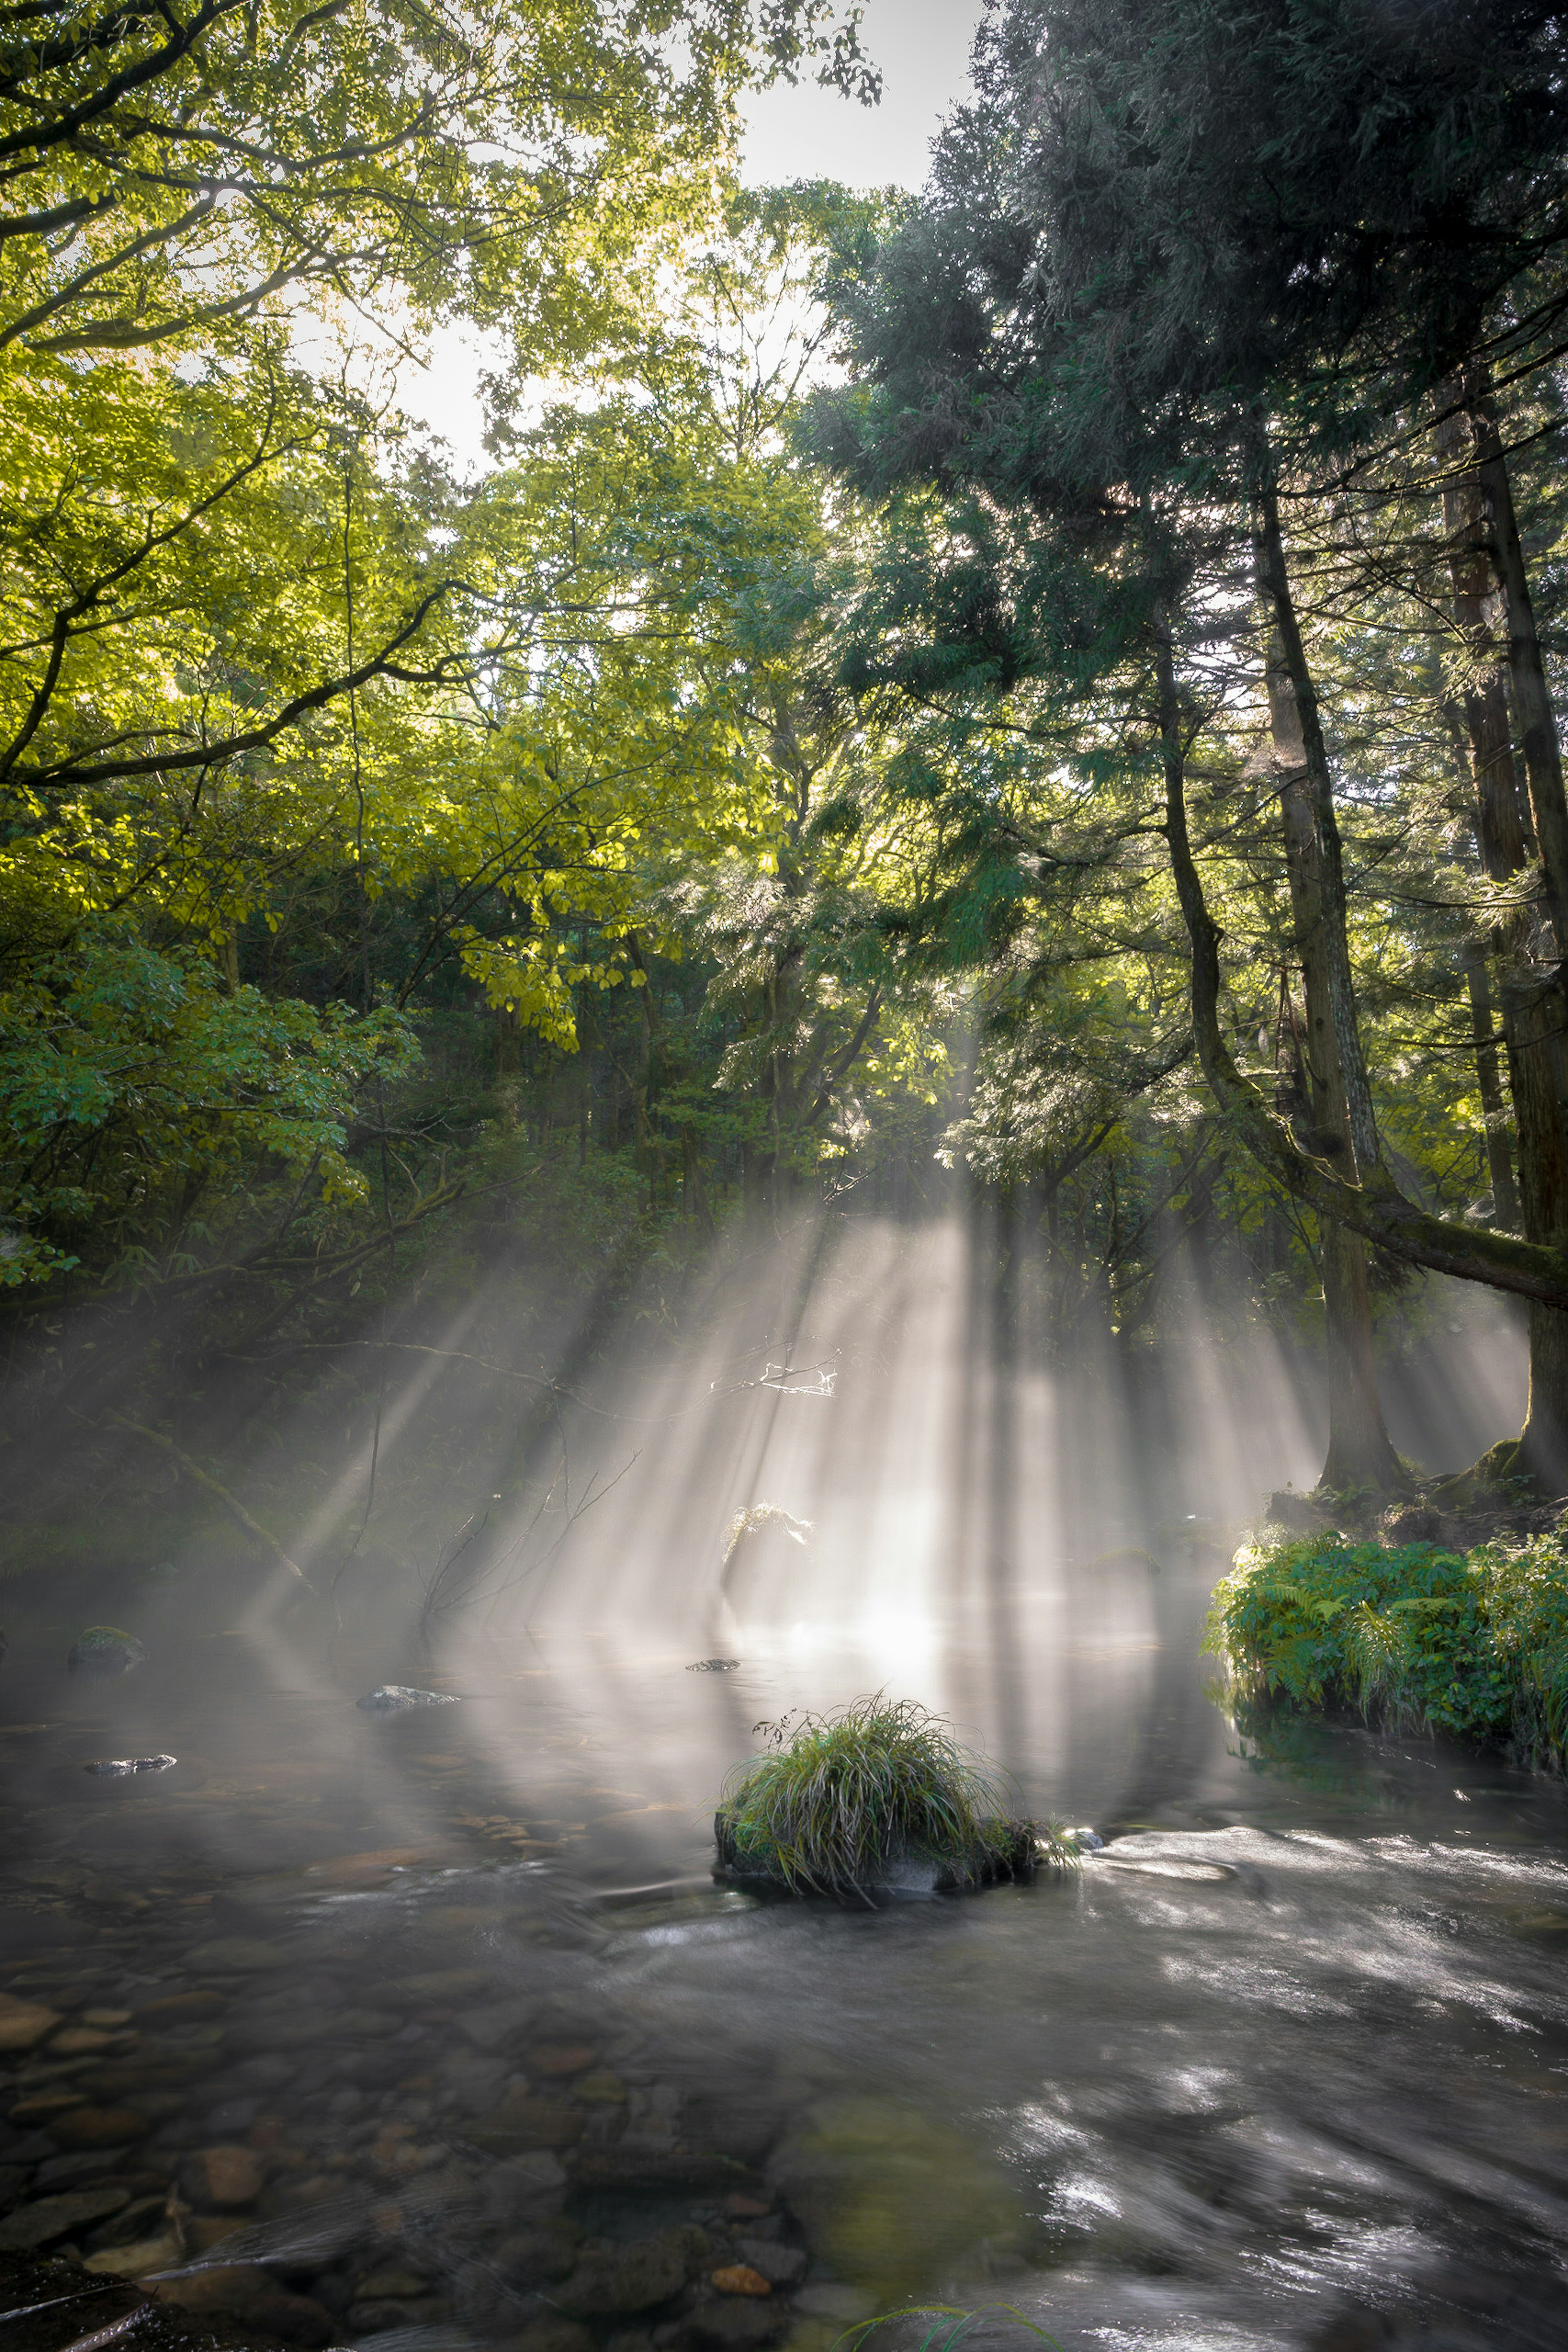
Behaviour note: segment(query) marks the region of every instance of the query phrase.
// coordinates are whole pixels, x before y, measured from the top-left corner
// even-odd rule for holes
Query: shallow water
[[[1016,2308],[1069,2347],[1542,2346],[1567,2342],[1568,1815],[1560,1786],[1423,1744],[1301,1726],[1261,1753],[1206,1697],[1197,1635],[1219,1552],[1170,1528],[1088,1563],[1061,1563],[1027,1591],[998,1580],[992,1609],[792,1625],[771,1570],[730,1601],[739,1671],[692,1674],[695,1650],[616,1624],[497,1634],[439,1661],[337,1646],[331,1667],[276,1629],[165,1642],[122,1684],[85,1685],[38,1662],[5,1678],[4,1990],[64,2021],[9,2064],[0,2142],[1,2237],[131,2267],[291,2341],[585,2349],[563,2316],[616,2352],[737,2352],[768,2342],[820,2352],[855,2317],[915,2300]],[[852,1907],[758,1900],[710,1879],[712,1798],[758,1721],[881,1683],[944,1707],[1017,1779],[1021,1810],[1095,1824],[1109,1844],[1076,1878]],[[352,1702],[383,1679],[459,1691],[461,1705],[377,1719]],[[98,2189],[121,2204],[53,2232],[26,2216],[45,2199]],[[86,1761],[164,1750],[180,1759],[165,1773],[94,1780]],[[779,2273],[771,2295],[714,2295],[709,2274],[737,2263]],[[623,2251],[653,2239],[676,2273],[629,2271]],[[209,2149],[245,2151],[223,2204]]]

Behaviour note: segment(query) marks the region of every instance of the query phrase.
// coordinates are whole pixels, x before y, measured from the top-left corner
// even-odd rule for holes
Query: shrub
[[[1510,1740],[1542,1761],[1562,1753],[1568,1727],[1568,1552],[1562,1531],[1540,1535],[1515,1549],[1496,1542],[1463,1553],[1423,1542],[1396,1547],[1351,1542],[1333,1531],[1288,1541],[1245,1546],[1214,1595],[1204,1646],[1223,1658],[1236,1685],[1252,1700],[1284,1699],[1304,1708],[1355,1706],[1364,1716],[1406,1730],[1448,1733],[1479,1741]]]
[[[1045,1859],[1065,1866],[1078,1860],[1074,1839],[1051,1824],[1041,1840],[1034,1825],[1008,1818],[1001,1778],[959,1745],[943,1720],[912,1701],[887,1702],[880,1694],[855,1701],[836,1715],[793,1717],[756,1727],[770,1734],[770,1747],[735,1769],[727,1780],[715,1826],[722,1859],[739,1873],[772,1877],[794,1890],[844,1895],[886,1882],[902,1864],[933,1863],[949,1885],[975,1885],[1031,1868],[1042,1844]]]

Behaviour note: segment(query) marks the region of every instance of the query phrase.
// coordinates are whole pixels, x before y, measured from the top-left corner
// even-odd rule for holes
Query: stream
[[[0,1948],[0,2231],[17,2352],[54,2352],[142,2309],[131,2289],[83,2290],[129,2270],[186,2334],[426,2352],[517,2345],[524,2352],[823,2352],[861,2318],[924,2301],[986,2313],[979,2332],[1026,2343],[1019,2316],[1065,2346],[1530,2347],[1568,2342],[1568,1816],[1561,1786],[1483,1760],[1340,1725],[1240,1739],[1206,1691],[1200,1618],[1224,1551],[1194,1522],[946,1617],[930,1597],[904,1623],[815,1615],[809,1637],[755,1610],[734,1672],[692,1672],[697,1654],[645,1624],[552,1625],[434,1659],[338,1643],[329,1669],[276,1628],[149,1637],[149,1661],[120,1682],[90,1684],[15,1647],[0,1691],[7,1810]],[[712,1800],[759,1723],[882,1684],[938,1705],[1015,1777],[1022,1811],[1093,1825],[1107,1842],[1079,1874],[954,1898],[911,1892],[863,1907],[762,1899],[712,1880]],[[454,1693],[461,1703],[378,1717],[354,1700],[388,1678]],[[160,1772],[99,1778],[86,1763],[162,1751],[178,1760]]]

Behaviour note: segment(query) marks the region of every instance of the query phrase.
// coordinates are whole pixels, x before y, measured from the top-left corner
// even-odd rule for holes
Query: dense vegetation
[[[950,1887],[963,1887],[1031,1871],[1038,1856],[1055,1867],[1075,1867],[1080,1853],[1071,1832],[1009,1819],[999,1778],[959,1744],[947,1723],[912,1702],[889,1702],[880,1693],[825,1717],[808,1716],[757,1727],[769,1733],[768,1745],[730,1774],[715,1822],[719,1853],[725,1865],[742,1877],[770,1879],[795,1893],[853,1895],[891,1884],[911,1868],[934,1872]]]
[[[1440,1733],[1513,1748],[1523,1760],[1561,1766],[1568,1732],[1568,1562],[1560,1528],[1515,1545],[1498,1540],[1460,1552],[1425,1541],[1391,1548],[1331,1531],[1309,1538],[1249,1544],[1215,1593],[1207,1645],[1226,1662],[1242,1717],[1274,1701],[1306,1709],[1358,1710],[1365,1718],[1405,1732]]]
[[[1504,1290],[1530,1315],[1532,1385],[1521,1469],[1568,1484],[1568,1162],[1562,950],[1568,939],[1568,818],[1554,711],[1563,691],[1564,116],[1553,14],[1530,0],[1173,0],[1152,23],[1137,0],[1011,0],[989,15],[919,202],[823,184],[748,193],[734,178],[736,100],[748,80],[805,69],[872,89],[847,21],[809,0],[568,0],[463,17],[382,0],[349,14],[214,5],[193,16],[52,8],[5,53],[0,128],[10,162],[0,317],[6,465],[0,522],[0,1276],[16,1442],[179,1410],[242,1365],[241,1420],[420,1301],[432,1314],[487,1268],[516,1277],[523,1354],[568,1324],[561,1266],[598,1313],[651,1267],[662,1315],[732,1224],[819,1204],[929,1214],[964,1188],[993,1200],[1002,1264],[1028,1264],[1064,1348],[1089,1328],[1134,1355],[1197,1313],[1262,1320],[1327,1343],[1332,1487],[1405,1486],[1377,1405],[1376,1326],[1423,1314],[1425,1268]],[[489,468],[469,480],[398,410],[394,364],[455,323],[489,335]]]

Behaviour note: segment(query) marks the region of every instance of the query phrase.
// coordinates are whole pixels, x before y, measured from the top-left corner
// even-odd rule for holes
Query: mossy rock
[[[120,1676],[144,1662],[147,1653],[141,1642],[122,1630],[109,1626],[88,1627],[68,1654],[68,1671],[96,1679]]]
[[[988,1842],[986,1850],[956,1860],[928,1853],[904,1851],[883,1856],[884,1872],[869,1875],[863,1883],[868,1891],[897,1886],[924,1865],[935,1868],[934,1891],[956,1892],[974,1887],[1031,1879],[1041,1859],[1041,1833],[1036,1822],[998,1818],[983,1824]],[[786,1872],[738,1845],[732,1819],[722,1809],[715,1814],[714,1827],[719,1870],[731,1877],[795,1891]]]

